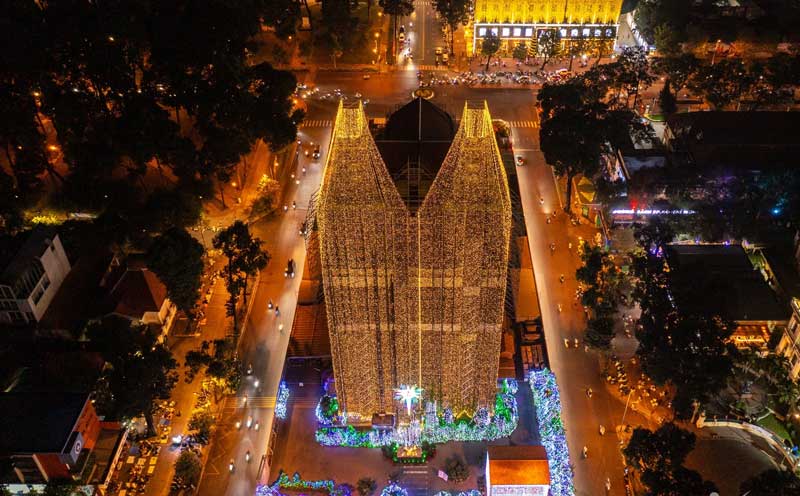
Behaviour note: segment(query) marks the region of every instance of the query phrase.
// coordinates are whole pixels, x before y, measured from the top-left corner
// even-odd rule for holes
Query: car
[[[436,49],[435,47],[435,55],[440,56],[438,55],[442,55],[442,49],[441,47],[437,47]]]
[[[367,80],[369,80],[371,76],[368,74],[364,74],[362,77],[362,79]]]
[[[356,93],[354,94],[356,95],[354,95],[356,99],[358,99],[362,98],[362,94],[358,92]]]
[[[406,33],[405,32],[405,26],[403,25],[401,25],[399,29],[399,33],[402,34]]]
[[[524,165],[524,161],[523,157],[518,155],[517,157],[516,155],[516,163],[519,167],[520,166]]]
[[[400,32],[398,36],[398,39],[400,43],[404,43],[405,41],[405,36],[404,32]]]
[[[320,147],[318,146],[316,146],[313,152],[312,156],[315,160],[320,158]]]
[[[448,63],[449,58],[447,53],[443,53],[441,57],[443,64],[447,65]]]

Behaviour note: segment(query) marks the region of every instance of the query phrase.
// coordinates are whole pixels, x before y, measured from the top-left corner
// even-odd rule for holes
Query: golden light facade
[[[621,11],[623,0],[475,0],[474,18],[476,23],[535,24],[616,24]]]
[[[586,40],[592,43],[601,43],[608,48],[613,47],[623,0],[475,0],[473,20],[465,27],[465,35],[468,53],[476,54],[479,50],[483,37],[493,31],[501,40],[501,51],[510,49],[518,43],[524,42],[531,45],[531,39],[538,39],[545,30],[558,29],[565,44],[573,40]]]
[[[491,407],[495,395],[502,326],[511,221],[511,211],[507,181],[485,102],[466,105],[458,131],[436,179],[415,217],[401,199],[371,137],[361,105],[340,105],[325,169],[317,212],[323,277],[336,383],[340,402],[349,415],[368,417],[373,413],[398,411],[392,390],[403,385],[421,386],[425,400],[434,400],[457,411],[472,411],[479,406]]]

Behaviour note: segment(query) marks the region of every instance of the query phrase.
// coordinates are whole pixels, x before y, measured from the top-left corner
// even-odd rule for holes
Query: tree
[[[372,496],[377,488],[377,484],[375,480],[370,478],[362,478],[358,480],[356,487],[358,492],[360,496]]]
[[[450,55],[454,55],[454,38],[456,30],[462,25],[466,25],[469,21],[469,9],[470,3],[466,0],[435,0],[434,7],[441,17],[441,21],[448,29],[448,43]]]
[[[660,55],[666,57],[675,57],[681,53],[681,43],[683,40],[683,35],[668,24],[661,24],[654,29],[654,43]]]
[[[179,482],[183,484],[194,486],[198,483],[202,469],[202,465],[199,457],[193,450],[184,450],[181,453],[175,463],[175,471],[174,478]]]
[[[639,247],[652,254],[656,254],[666,248],[667,244],[673,241],[676,235],[672,225],[661,218],[656,216],[650,218],[646,224],[635,226],[634,237]]]
[[[683,463],[695,444],[695,435],[671,423],[666,423],[654,432],[644,428],[636,428],[623,452],[626,462],[640,474],[641,481],[649,490],[648,495],[708,494],[716,489],[712,482],[703,481],[697,472],[684,468]]]
[[[500,40],[497,34],[493,31],[489,30],[483,39],[481,47],[481,53],[487,57],[486,67],[485,70],[488,71],[491,57],[496,54],[500,47]]]
[[[722,109],[740,98],[749,91],[754,82],[752,75],[748,73],[745,65],[739,60],[724,59],[718,61],[713,65],[702,65],[689,80],[688,85],[689,89],[698,94],[703,95],[706,101],[717,109]]]
[[[669,79],[673,87],[676,94],[685,86],[687,82],[694,74],[700,65],[699,61],[692,53],[683,53],[677,56],[658,58],[654,60],[652,66],[658,73],[665,74]]]
[[[579,57],[585,55],[588,45],[589,40],[581,35],[577,38],[575,38],[569,41],[566,47],[566,54],[569,55],[570,59],[568,70],[572,71],[574,59],[576,56]],[[583,28],[579,28],[579,32],[583,33]]]
[[[518,61],[522,62],[526,60],[528,56],[528,47],[525,42],[521,42],[514,46],[512,53],[513,58]]]
[[[190,350],[185,354],[186,380],[190,382],[203,367],[218,388],[215,392],[219,391],[230,393],[237,391],[241,382],[241,365],[236,353],[236,341],[229,339],[220,339],[212,341],[203,341],[199,350]]]
[[[651,45],[656,43],[656,38],[655,34],[658,27],[663,26],[667,26],[672,29],[682,29],[688,25],[689,17],[693,9],[693,0],[641,0],[638,4],[634,13],[635,22],[638,30]],[[682,42],[686,38],[682,31],[677,31],[682,35],[680,38]]]
[[[671,383],[677,389],[672,404],[679,419],[691,417],[693,403],[706,401],[724,386],[731,372],[735,348],[726,342],[733,332],[734,326],[730,323],[722,321],[719,317],[687,314],[681,314],[675,306],[663,259],[657,254],[641,252],[633,255],[631,270],[634,281],[633,297],[639,303],[641,310],[640,322],[641,328],[636,332],[640,345],[637,350],[644,372],[657,384]],[[693,297],[677,294],[674,299]]]
[[[248,278],[267,266],[270,257],[268,253],[262,249],[263,242],[259,239],[252,236],[247,225],[237,220],[227,228],[218,233],[213,240],[214,249],[220,249],[228,260],[225,268],[226,278],[226,284],[229,294],[229,298],[226,308],[229,316],[233,317],[233,324],[234,336],[238,333],[236,306],[239,298],[244,292],[246,306],[246,288]]]
[[[148,250],[146,257],[148,268],[155,273],[167,288],[167,295],[176,306],[185,312],[191,313],[199,296],[204,266],[203,260],[204,250],[203,246],[183,229],[171,228],[156,238]]]
[[[659,105],[664,116],[669,117],[677,112],[677,101],[675,95],[671,92],[670,85],[670,80],[666,79],[662,88],[659,93]]]
[[[639,93],[640,86],[649,87],[655,79],[651,71],[646,49],[639,47],[624,47],[612,66],[616,66],[616,83],[627,91],[626,103],[631,93],[635,94],[633,106],[635,108]]]
[[[90,324],[88,328],[88,337],[107,363],[107,367],[99,383],[96,393],[98,409],[110,419],[130,418],[144,414],[150,434],[155,434],[155,426],[153,418],[155,400],[168,398],[177,380],[177,363],[169,350],[163,343],[159,343],[157,333],[145,326],[134,326],[126,318],[115,316],[108,316],[101,321]]]
[[[746,480],[741,484],[739,492],[744,495],[753,496],[788,496],[800,494],[800,480],[792,471],[788,470],[769,469]]]
[[[73,496],[75,493],[84,494],[78,491],[77,492],[78,487],[77,483],[70,479],[57,479],[48,481],[42,493],[42,496]]]
[[[448,480],[455,482],[460,482],[466,480],[470,475],[469,467],[458,454],[446,459],[445,472],[448,476]]]
[[[211,436],[212,429],[215,424],[215,419],[212,413],[207,409],[203,409],[192,414],[192,415],[189,421],[188,428],[193,431],[192,435],[197,442],[203,445],[208,444]]]
[[[544,70],[547,63],[553,58],[558,56],[561,51],[561,37],[559,29],[548,29],[541,32],[538,37],[537,44],[538,53],[542,58],[542,64],[539,70]]]

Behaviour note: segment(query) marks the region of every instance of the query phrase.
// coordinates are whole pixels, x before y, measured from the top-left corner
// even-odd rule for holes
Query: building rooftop
[[[3,422],[0,422],[0,454],[29,453],[56,453],[62,451],[88,399],[88,393],[28,392],[24,393],[0,393],[0,410],[3,416]]]
[[[30,265],[31,261],[40,257],[50,245],[51,241],[57,234],[54,228],[44,226],[40,226],[12,237],[6,237],[0,241],[0,260],[8,262],[0,273],[0,282],[13,285],[16,281]]]
[[[700,166],[729,166],[739,168],[759,169],[784,166],[794,166],[797,162],[797,156],[800,151],[800,136],[796,131],[800,125],[800,112],[737,112],[716,111],[712,112],[700,112],[678,113],[669,118],[668,125],[675,139],[671,146],[676,152],[688,154],[690,162]]]
[[[376,138],[376,145],[401,197],[412,212],[416,211],[423,201],[447,154],[456,131],[455,121],[447,112],[422,98],[416,98],[390,115],[384,129]]]
[[[497,486],[508,485],[512,486],[529,485],[550,485],[550,479],[549,464],[544,446],[488,446],[489,475],[491,486]]]
[[[158,312],[167,296],[167,291],[165,286],[160,280],[155,273],[147,269],[143,261],[137,257],[129,257],[125,263],[111,269],[104,286],[111,288],[108,293],[109,312],[133,318],[141,318],[145,312]]]
[[[689,245],[672,244],[666,250],[672,284],[676,288],[675,295],[678,307],[686,311],[707,315],[717,315],[736,322],[747,321],[787,321],[790,314],[788,309],[769,286],[759,271],[753,267],[744,249],[739,245]]]

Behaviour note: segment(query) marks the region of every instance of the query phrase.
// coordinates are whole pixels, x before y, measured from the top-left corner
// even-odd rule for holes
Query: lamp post
[[[719,38],[716,42],[713,55],[712,54],[712,59],[711,63],[712,67],[715,63],[715,60],[719,45],[720,45],[721,41]]]

